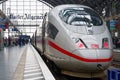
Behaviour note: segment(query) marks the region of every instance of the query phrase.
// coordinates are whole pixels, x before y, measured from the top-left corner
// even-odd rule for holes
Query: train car
[[[84,77],[88,78],[95,77],[100,77],[104,76],[104,71],[109,67],[112,60],[112,49],[113,49],[112,45],[112,41],[111,36],[105,22],[94,10],[89,7],[83,5],[67,4],[65,5],[61,5],[57,6],[51,10],[48,14],[45,15],[43,22],[41,32],[39,29],[36,33],[40,38],[36,40],[36,46],[40,49],[44,56],[46,56],[48,60],[53,62],[61,71],[61,73],[72,76],[79,77]]]

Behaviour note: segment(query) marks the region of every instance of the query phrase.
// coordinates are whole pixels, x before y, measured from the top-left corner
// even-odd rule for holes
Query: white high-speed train
[[[104,20],[92,9],[86,6],[82,5],[74,5],[71,4],[67,5],[60,5],[54,8],[46,15],[45,16],[43,21],[42,28],[36,32],[35,36],[36,36],[34,40],[36,40],[36,47],[40,49],[44,56],[46,56],[48,60],[55,64],[61,71],[61,73],[72,76],[81,77],[99,77],[103,76],[103,74],[104,70],[108,68],[111,62],[112,58],[112,41],[111,36]]]

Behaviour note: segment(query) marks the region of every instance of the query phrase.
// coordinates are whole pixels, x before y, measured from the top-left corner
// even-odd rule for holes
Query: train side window
[[[48,28],[47,32],[48,36],[49,37],[53,39],[55,39],[56,36],[58,32],[58,30],[53,24],[49,23],[48,24]]]

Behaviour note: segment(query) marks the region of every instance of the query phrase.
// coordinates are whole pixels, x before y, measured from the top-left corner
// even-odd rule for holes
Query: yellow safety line
[[[27,51],[27,47],[26,47],[21,57],[16,69],[13,75],[13,80],[23,80],[24,73],[24,69],[26,60]]]

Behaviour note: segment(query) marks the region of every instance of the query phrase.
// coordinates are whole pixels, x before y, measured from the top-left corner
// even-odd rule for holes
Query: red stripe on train
[[[112,55],[110,58],[100,59],[90,59],[81,57],[77,55],[66,50],[58,46],[54,43],[50,41],[48,41],[48,44],[52,47],[64,54],[74,58],[81,61],[88,62],[110,62],[108,61],[112,60]]]

